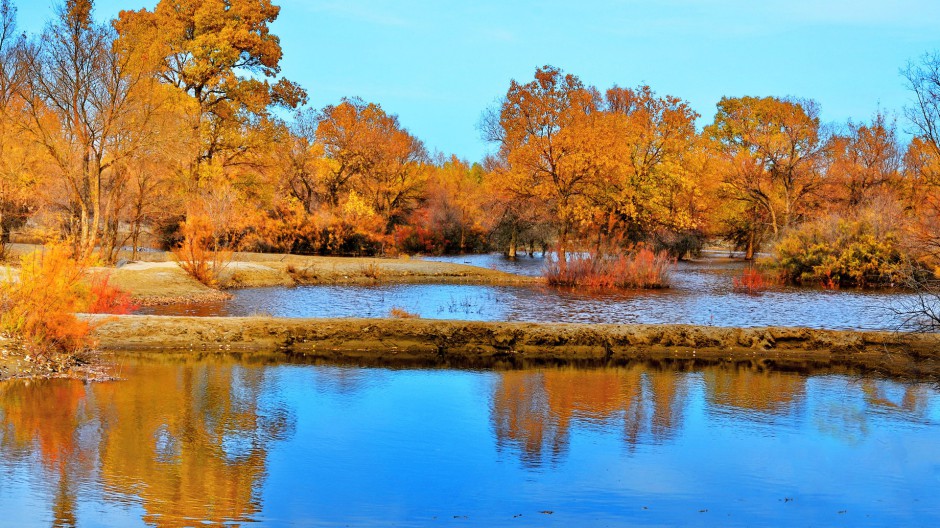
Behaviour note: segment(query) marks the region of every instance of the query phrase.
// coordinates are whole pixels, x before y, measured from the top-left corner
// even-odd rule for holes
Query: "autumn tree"
[[[326,202],[333,207],[339,206],[343,195],[353,191],[364,201],[365,205],[385,221],[385,233],[390,233],[393,227],[402,222],[413,209],[425,178],[427,153],[422,143],[400,125],[397,116],[388,114],[377,104],[355,99],[343,99],[340,104],[327,106],[319,113],[316,138],[328,163],[322,182]]]
[[[24,45],[23,37],[16,32],[16,9],[10,0],[1,0],[0,5],[0,255],[1,257],[11,229],[23,223],[30,208],[35,206],[35,201],[31,199],[36,180],[31,168],[37,162],[35,150],[21,140],[23,101],[21,96],[26,74],[20,55]]]
[[[440,155],[428,169],[428,177],[418,207],[410,217],[406,226],[399,226],[395,231],[396,242],[400,249],[412,252],[435,253],[459,253],[478,251],[486,247],[483,206],[486,201],[487,189],[484,185],[484,170],[480,164],[471,164],[454,156],[448,157]]]
[[[307,214],[313,214],[321,203],[327,203],[334,206],[338,204],[338,189],[327,182],[326,175],[333,173],[324,158],[324,149],[322,144],[317,142],[318,114],[314,109],[306,109],[297,113],[283,141],[279,142],[277,156],[284,186],[291,197],[301,204]]]
[[[693,203],[702,197],[696,192],[700,171],[700,144],[695,127],[696,114],[685,101],[673,96],[658,97],[649,86],[627,89],[615,86],[606,92],[605,109],[616,119],[613,131],[616,135],[615,162],[607,173],[606,186],[598,195],[598,199],[606,203],[606,209],[613,217],[615,228],[621,231],[620,238],[635,242],[643,241],[656,233],[660,239],[696,229],[701,221]]]
[[[829,138],[826,151],[828,155],[826,177],[826,197],[831,201],[840,203],[849,210],[871,204],[872,200],[883,194],[897,184],[902,160],[902,154],[897,138],[895,125],[880,111],[869,124],[857,124],[849,121],[844,134],[836,134]]]
[[[560,267],[564,270],[570,245],[583,219],[590,214],[589,192],[601,169],[600,161],[610,146],[611,136],[601,132],[600,97],[596,89],[587,87],[576,77],[549,65],[536,70],[535,79],[525,85],[513,80],[500,106],[498,129],[488,137],[499,144],[499,156],[505,160],[506,173],[499,175],[506,190],[520,199],[535,201],[547,216],[553,219],[557,229],[556,250]]]
[[[27,46],[22,54],[26,70],[22,93],[27,127],[33,140],[42,148],[54,168],[52,185],[59,207],[68,214],[67,230],[82,255],[89,255],[99,243],[106,243],[105,254],[115,245],[116,237],[107,235],[116,229],[126,173],[117,167],[153,139],[154,129],[149,125],[154,109],[152,77],[147,69],[141,66],[142,56],[134,46],[113,46],[116,34],[112,28],[95,22],[92,17],[92,3],[88,0],[69,0],[60,8],[57,19],[49,25],[38,39]]]
[[[752,219],[745,224],[748,231],[746,246],[748,259],[752,256],[761,230],[767,227],[776,238],[786,228],[802,220],[813,193],[820,184],[820,162],[822,147],[817,105],[811,101],[801,101],[771,97],[743,97],[739,98],[723,98],[718,104],[718,109],[714,122],[705,131],[716,142],[717,152],[724,162],[724,190],[731,200],[741,202],[743,211]]]
[[[227,164],[238,163],[249,150],[243,136],[244,131],[266,115],[271,106],[295,107],[306,99],[306,94],[298,85],[284,78],[271,82],[279,75],[282,52],[278,38],[270,33],[269,25],[277,19],[280,9],[268,0],[160,0],[154,10],[122,11],[114,24],[123,40],[152,42],[161,63],[158,69],[161,80],[191,96],[195,102],[191,122],[193,151],[185,168],[191,189],[198,190],[214,163]]]

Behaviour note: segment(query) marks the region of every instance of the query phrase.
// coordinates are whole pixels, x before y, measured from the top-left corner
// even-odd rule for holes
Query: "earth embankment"
[[[162,350],[225,351],[279,350],[284,353],[341,362],[364,361],[408,362],[447,365],[486,365],[496,363],[615,363],[635,360],[713,362],[795,369],[838,369],[940,380],[940,335],[819,330],[802,328],[728,328],[681,325],[601,325],[447,321],[418,319],[290,319],[263,317],[213,318],[149,316],[121,316],[104,321],[95,333],[103,350]]]

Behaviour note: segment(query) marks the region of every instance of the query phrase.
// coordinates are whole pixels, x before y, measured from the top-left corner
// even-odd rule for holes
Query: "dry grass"
[[[393,307],[389,313],[390,317],[394,318],[407,319],[415,319],[420,318],[420,315],[406,311],[405,309],[398,307]]]

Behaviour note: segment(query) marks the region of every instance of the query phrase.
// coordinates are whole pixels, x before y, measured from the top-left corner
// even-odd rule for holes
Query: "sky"
[[[626,88],[648,83],[658,94],[683,97],[701,115],[700,126],[713,120],[716,103],[724,96],[790,96],[815,99],[820,105],[825,123],[867,122],[878,109],[898,115],[898,128],[902,135],[910,128],[901,111],[912,99],[899,72],[908,62],[940,48],[940,3],[936,0],[572,0],[336,0],[273,0],[282,10],[271,31],[280,37],[284,53],[281,73],[308,89],[311,105],[318,108],[352,96],[379,103],[432,151],[476,161],[496,148],[481,139],[478,125],[482,112],[504,96],[512,79],[528,83],[537,67],[550,63],[603,90],[615,84]],[[16,0],[21,30],[37,32],[52,15],[52,0]],[[97,0],[94,15],[101,20],[114,18],[121,9],[153,8],[157,0]]]

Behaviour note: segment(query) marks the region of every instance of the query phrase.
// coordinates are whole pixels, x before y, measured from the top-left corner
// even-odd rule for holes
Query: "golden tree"
[[[723,98],[718,104],[718,110],[714,122],[706,128],[706,132],[715,142],[717,152],[724,164],[724,191],[730,199],[742,203],[742,211],[749,219],[741,223],[747,231],[747,255],[752,256],[762,229],[769,229],[776,238],[782,230],[800,221],[810,205],[810,200],[820,184],[820,163],[823,151],[819,130],[818,108],[814,102],[790,100],[771,97],[743,97],[739,98]]]

